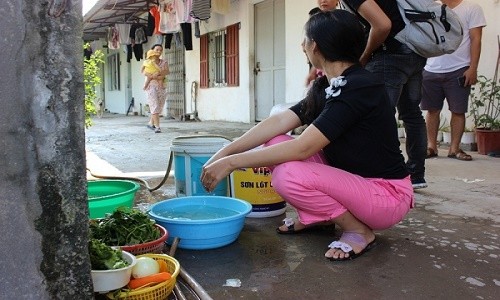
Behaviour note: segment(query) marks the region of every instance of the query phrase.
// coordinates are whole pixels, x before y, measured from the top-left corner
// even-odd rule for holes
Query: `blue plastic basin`
[[[198,250],[218,248],[229,244],[235,241],[238,237],[244,225],[245,217],[252,211],[252,205],[246,201],[229,197],[219,196],[189,196],[170,199],[161,201],[151,206],[149,214],[158,224],[166,228],[169,233],[168,244],[172,243],[175,237],[180,238],[178,248]]]

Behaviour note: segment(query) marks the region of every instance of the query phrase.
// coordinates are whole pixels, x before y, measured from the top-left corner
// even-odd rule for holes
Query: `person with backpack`
[[[446,97],[451,115],[450,125],[451,133],[451,141],[447,157],[469,162],[473,158],[460,148],[460,143],[465,127],[466,113],[468,109],[468,101],[471,88],[477,81],[477,71],[481,49],[482,28],[487,25],[482,8],[477,4],[461,0],[442,0],[442,3],[448,5],[460,18],[464,31],[462,42],[455,52],[436,57],[429,58],[423,72],[423,78],[421,108],[427,111],[426,117],[427,131],[427,158],[438,156],[437,141],[437,135],[440,122],[440,114]]]
[[[386,89],[392,104],[397,110],[399,119],[403,121],[406,133],[406,149],[407,157],[406,166],[411,175],[412,184],[414,189],[424,188],[428,186],[425,180],[425,161],[427,144],[426,131],[426,125],[420,107],[422,76],[422,71],[427,59],[412,51],[408,46],[396,40],[394,36],[406,26],[400,13],[397,2],[393,0],[341,0],[342,7],[356,14],[366,31],[366,46],[360,58],[360,62],[368,70],[384,79]]]

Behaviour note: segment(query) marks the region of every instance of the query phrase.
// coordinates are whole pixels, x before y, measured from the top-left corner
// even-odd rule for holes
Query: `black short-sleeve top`
[[[387,16],[391,20],[392,26],[388,37],[391,38],[393,37],[406,26],[401,16],[396,0],[374,0],[379,5],[381,9]],[[360,5],[367,0],[341,0],[347,7],[351,8],[357,12]],[[363,24],[368,25],[367,21],[363,19]],[[358,17],[362,19],[362,18],[358,13]],[[369,30],[369,28],[366,29]]]
[[[313,120],[307,120],[303,110],[305,99],[290,108],[301,120],[303,124],[312,124],[321,131],[330,142],[323,150],[330,165],[361,176],[367,178],[402,179],[408,175],[400,148],[395,117],[395,112],[389,101],[385,91],[384,83],[373,74],[358,65],[354,65],[344,71],[342,75],[346,85],[340,86],[340,95],[326,99],[315,99],[315,101],[325,101],[323,110],[317,113]]]

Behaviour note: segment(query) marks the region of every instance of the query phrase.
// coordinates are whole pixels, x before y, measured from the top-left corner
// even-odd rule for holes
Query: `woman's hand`
[[[232,172],[229,162],[228,158],[223,158],[204,166],[202,169],[201,178],[200,177],[202,184],[208,193],[213,191],[219,182],[226,177]]]

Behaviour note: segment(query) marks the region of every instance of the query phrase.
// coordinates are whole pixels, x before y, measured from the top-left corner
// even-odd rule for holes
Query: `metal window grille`
[[[239,30],[240,24],[236,23],[224,29],[206,34],[200,37],[200,88],[214,87],[235,86],[239,86]]]
[[[209,80],[212,86],[218,87],[227,85],[226,84],[225,59],[225,45],[226,29],[211,33],[210,32],[209,45],[209,49],[210,53],[209,58],[210,73]]]

